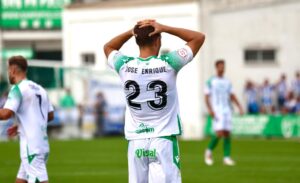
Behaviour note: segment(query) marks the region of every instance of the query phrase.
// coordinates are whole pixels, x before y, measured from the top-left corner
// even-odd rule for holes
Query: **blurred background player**
[[[232,108],[231,103],[236,104],[239,109],[240,114],[243,114],[243,110],[235,95],[233,94],[231,82],[228,79],[224,78],[225,68],[225,60],[217,60],[215,64],[217,75],[213,77],[207,82],[205,92],[205,100],[209,113],[213,120],[213,128],[216,133],[216,136],[212,136],[211,140],[207,149],[205,152],[205,163],[208,165],[213,165],[212,152],[218,143],[219,139],[222,138],[224,139],[224,157],[223,161],[225,165],[229,165],[231,166],[236,163],[231,159],[230,155],[231,147],[230,132],[232,128],[231,119],[232,121]]]
[[[148,183],[146,182],[159,183],[165,182],[172,183],[181,183],[180,162],[177,135],[181,135],[181,128],[176,85],[176,77],[181,68],[188,64],[198,52],[204,41],[204,36],[202,33],[180,28],[171,27],[157,23],[153,20],[145,20],[138,23],[134,28],[133,32],[130,30],[114,38],[104,46],[104,52],[108,59],[108,63],[111,68],[117,71],[122,81],[127,100],[127,107],[125,125],[125,135],[127,140],[129,140],[128,151],[129,179],[129,183]],[[161,33],[163,32],[176,36],[187,42],[186,44],[176,50],[158,57],[161,46]],[[140,50],[139,57],[128,57],[117,51],[134,35]]]
[[[38,182],[45,183],[49,182],[46,167],[46,162],[48,157],[49,149],[47,130],[47,123],[54,118],[53,108],[48,99],[46,91],[39,85],[31,81],[26,79],[27,69],[27,60],[21,56],[14,56],[9,59],[8,64],[8,72],[10,84],[13,85],[10,91],[6,102],[3,109],[0,109],[0,120],[6,120],[16,115],[20,124],[15,125],[8,129],[8,134],[12,136],[16,135],[18,130],[20,134],[20,147],[21,163],[17,177],[16,183],[34,183]]]

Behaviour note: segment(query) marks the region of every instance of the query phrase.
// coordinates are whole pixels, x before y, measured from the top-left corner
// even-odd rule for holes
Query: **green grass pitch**
[[[296,140],[280,140],[250,139],[233,139],[233,157],[238,164],[234,167],[227,167],[222,164],[222,143],[220,143],[214,154],[215,160],[215,165],[211,167],[207,167],[203,161],[203,152],[208,142],[207,140],[201,141],[180,141],[182,175],[184,183],[288,183],[300,183],[300,142]],[[122,138],[107,138],[98,140],[86,141],[51,141],[51,152],[48,164],[48,171],[51,183],[92,183],[96,182],[115,183],[127,183],[127,141]],[[17,142],[0,142],[0,183],[13,183],[20,163],[19,156],[19,148]]]

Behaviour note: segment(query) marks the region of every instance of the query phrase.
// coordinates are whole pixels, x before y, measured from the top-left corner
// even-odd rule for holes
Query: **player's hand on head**
[[[156,20],[154,19],[143,19],[145,20],[141,20],[137,22],[137,25],[145,24],[146,23],[156,22]]]
[[[158,34],[162,32],[163,32],[163,28],[162,24],[159,23],[154,20],[146,20],[138,22],[139,28],[147,27],[148,26],[152,26],[154,29],[154,31],[149,34],[149,37],[154,36],[152,35]]]

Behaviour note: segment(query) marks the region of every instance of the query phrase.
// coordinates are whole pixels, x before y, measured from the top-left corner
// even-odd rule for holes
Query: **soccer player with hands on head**
[[[167,26],[159,23],[154,20],[143,20],[136,23],[135,27],[117,36],[105,44],[104,48],[104,52],[108,60],[108,65],[117,72],[120,77],[124,88],[127,104],[125,123],[125,137],[129,142],[128,151],[129,183],[181,183],[179,150],[177,140],[177,136],[181,134],[181,125],[176,84],[176,78],[179,71],[194,58],[204,42],[205,37],[202,33],[186,29]],[[184,40],[186,44],[173,51],[159,56],[161,45],[161,33],[167,33]],[[133,57],[123,54],[119,50],[131,37],[135,37],[135,40],[140,52],[138,57]]]

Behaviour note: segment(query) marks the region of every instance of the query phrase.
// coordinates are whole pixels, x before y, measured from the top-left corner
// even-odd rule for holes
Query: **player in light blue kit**
[[[171,27],[160,24],[153,20],[145,20],[138,23],[134,28],[114,38],[105,45],[104,52],[108,59],[108,65],[120,75],[127,101],[127,106],[125,124],[125,136],[129,142],[128,151],[129,183],[180,183],[181,181],[179,150],[177,140],[177,136],[181,134],[181,127],[178,98],[177,94],[176,81],[177,74],[185,65],[189,63],[198,52],[204,41],[204,36],[202,33],[180,28]],[[173,51],[158,57],[161,45],[161,33],[163,32],[176,36],[187,42],[186,44]],[[118,50],[134,35],[140,50],[139,57],[130,57],[123,54]]]
[[[9,95],[3,109],[0,109],[0,120],[5,120],[15,116],[18,118],[19,124],[12,127],[8,130],[10,136],[16,135],[16,131],[19,130],[20,144],[20,149],[21,163],[17,177],[16,183],[48,183],[48,176],[46,168],[46,164],[49,152],[49,146],[47,132],[47,123],[54,118],[53,107],[48,99],[47,92],[39,85],[31,81],[26,79],[27,67],[27,60],[21,56],[14,56],[9,59],[8,64],[8,68],[9,82],[13,85],[9,93]]]
[[[224,77],[225,67],[225,60],[218,60],[215,65],[217,73],[217,75],[213,77],[208,80],[205,89],[205,100],[209,113],[213,119],[213,128],[216,133],[216,136],[213,136],[205,153],[205,163],[208,165],[213,165],[212,152],[218,143],[219,139],[224,138],[224,157],[223,161],[225,165],[233,166],[236,163],[231,159],[230,155],[231,147],[230,132],[232,128],[231,119],[232,121],[232,109],[231,102],[235,103],[239,109],[241,115],[243,114],[243,110],[232,90],[232,85],[230,81]]]

